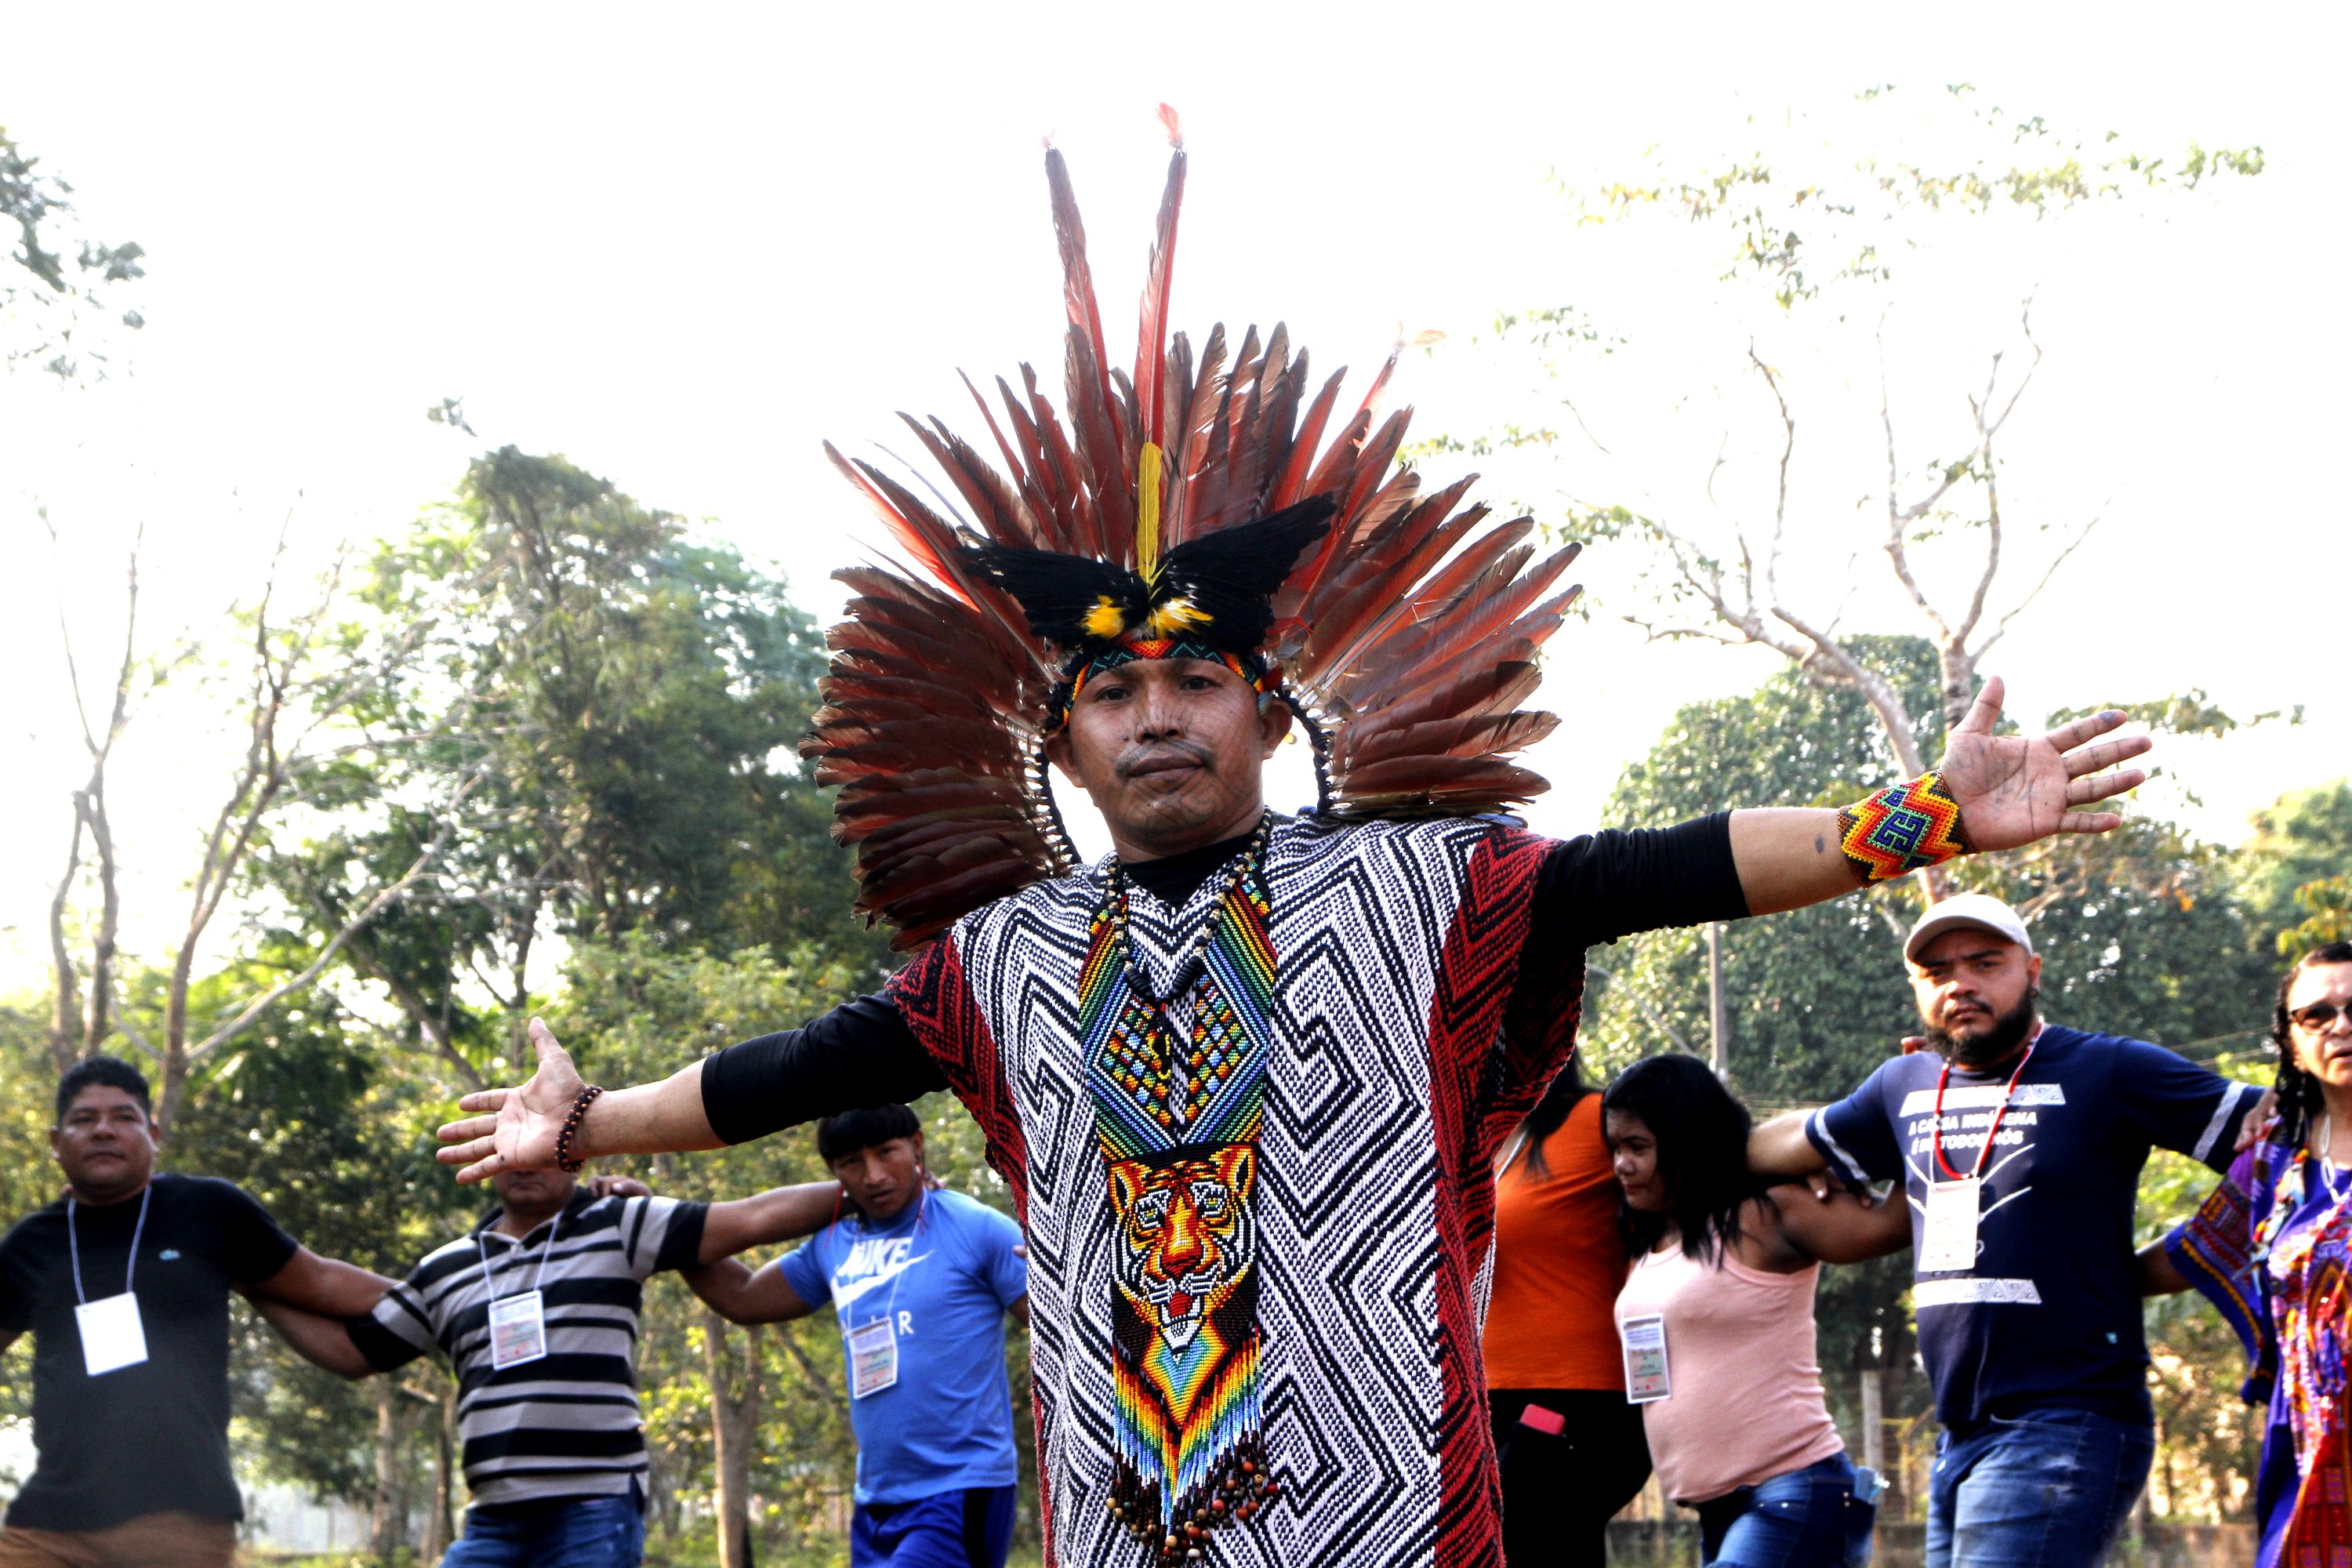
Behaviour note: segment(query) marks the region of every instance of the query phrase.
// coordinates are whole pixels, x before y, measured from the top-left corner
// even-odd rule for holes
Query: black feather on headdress
[[[970,548],[965,558],[1019,604],[1033,636],[1073,653],[1123,641],[1188,639],[1246,656],[1258,651],[1273,621],[1271,601],[1306,550],[1327,533],[1338,504],[1322,494],[1252,521],[1195,536],[1174,547],[1147,574],[1078,555],[999,544]]]

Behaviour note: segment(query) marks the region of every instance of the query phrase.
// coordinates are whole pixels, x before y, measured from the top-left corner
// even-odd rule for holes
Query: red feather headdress
[[[1081,557],[1157,584],[1160,562],[1213,535],[1328,497],[1329,521],[1274,592],[1255,655],[1282,668],[1282,689],[1314,742],[1322,812],[1350,817],[1490,812],[1543,791],[1547,781],[1508,760],[1556,727],[1554,715],[1521,709],[1541,679],[1534,658],[1579,590],[1552,591],[1578,546],[1534,561],[1529,518],[1487,526],[1485,506],[1458,507],[1475,475],[1424,495],[1417,474],[1396,464],[1410,410],[1374,421],[1402,343],[1327,446],[1344,370],[1307,397],[1307,358],[1278,323],[1262,344],[1255,326],[1231,352],[1220,323],[1196,351],[1165,323],[1186,159],[1173,110],[1161,107],[1173,151],[1142,296],[1140,333],[1132,372],[1110,364],[1068,171],[1057,149],[1045,156],[1067,308],[1065,415],[1056,412],[1024,363],[1020,392],[999,377],[1003,421],[966,378],[1003,468],[938,422],[904,417],[970,514],[946,518],[875,465],[825,452],[866,498],[924,575],[867,566],[835,573],[854,592],[804,751],[822,783],[838,786],[836,836],[857,848],[858,910],[897,926],[894,946],[915,947],[973,908],[1076,864],[1054,807],[1041,751],[1070,643],[1035,635],[1002,568],[1007,549]]]

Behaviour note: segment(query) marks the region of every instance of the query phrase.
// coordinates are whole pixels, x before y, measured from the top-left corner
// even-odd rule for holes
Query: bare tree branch
[[[1587,972],[1610,982],[1624,994],[1649,1024],[1662,1034],[1677,1050],[1685,1054],[1697,1054],[1661,1011],[1629,981],[1619,986],[1619,977],[1613,970],[1588,962]]]
[[[463,780],[436,837],[425,846],[400,878],[380,889],[357,913],[349,918],[303,970],[252,999],[236,1016],[214,1029],[202,1042],[185,1050],[184,1058],[191,1067],[248,1025],[256,1017],[287,995],[305,988],[329,966],[354,935],[392,905],[401,900],[445,847],[457,824],[455,807],[486,773],[478,764]]]
[[[1901,470],[1891,410],[1891,395],[1886,376],[1882,319],[1878,330],[1878,355],[1881,387],[1881,419],[1887,467],[1886,493],[1888,531],[1883,546],[1901,584],[1942,640],[1948,640],[1948,625],[1923,590],[1912,571],[1907,552],[1907,531],[1911,524],[1933,507],[1957,480],[1957,469],[1948,465],[1942,482],[1923,501],[1908,509],[1900,506]]]
[[[1796,425],[1777,375],[1758,354],[1751,338],[1747,355],[1773,395],[1783,429],[1783,445],[1777,469],[1772,535],[1766,573],[1767,595],[1775,600],[1779,599],[1778,571],[1786,532],[1789,474],[1796,440]]]
[[[2089,519],[2069,542],[2060,551],[2031,590],[2000,619],[1992,632],[1975,651],[1975,657],[1980,658],[2005,633],[2011,622],[2035,601],[2058,572],[2103,519],[2104,510]]]

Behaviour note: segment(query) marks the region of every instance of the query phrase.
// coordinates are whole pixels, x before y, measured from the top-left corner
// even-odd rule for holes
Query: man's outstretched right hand
[[[503,1171],[556,1168],[558,1136],[583,1084],[570,1058],[543,1023],[534,1017],[528,1030],[539,1061],[533,1076],[519,1088],[479,1090],[461,1098],[460,1110],[478,1113],[440,1127],[437,1137],[444,1145],[436,1157],[442,1163],[460,1166],[456,1178],[462,1184],[478,1183]]]

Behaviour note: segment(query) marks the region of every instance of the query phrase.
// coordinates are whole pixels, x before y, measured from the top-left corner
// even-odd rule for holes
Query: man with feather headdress
[[[1068,310],[1066,421],[1027,371],[982,412],[1001,468],[938,423],[908,422],[971,516],[952,523],[883,471],[835,456],[921,571],[844,570],[854,595],[807,750],[838,794],[839,837],[856,847],[861,908],[915,954],[885,989],[796,1029],[737,1045],[659,1083],[604,1094],[534,1023],[540,1068],[527,1085],[468,1096],[441,1154],[468,1179],[604,1154],[715,1148],[826,1114],[952,1088],[975,1115],[1027,1232],[1046,1561],[1079,1564],[1496,1564],[1502,1552],[1478,1340],[1493,1224],[1492,1154],[1572,1050],[1586,946],[1639,931],[1801,907],[1957,854],[2118,825],[2086,806],[2139,783],[2137,769],[2091,776],[2146,749],[2111,711],[2037,738],[1995,736],[2000,686],[1990,681],[1937,771],[1837,811],[1731,811],[1668,829],[1546,840],[1500,814],[1545,786],[1509,758],[1557,723],[1522,707],[1574,589],[1554,592],[1574,547],[1535,561],[1528,519],[1490,526],[1461,482],[1430,493],[1395,462],[1407,416],[1374,422],[1388,369],[1328,446],[1340,377],[1315,393],[1284,329],[1193,347],[1164,328],[1185,159],[1178,142],[1148,274],[1133,373],[1111,367],[1064,161],[1046,155]],[[1297,818],[1265,809],[1262,764],[1296,725],[1314,746],[1321,800]],[[1079,866],[1046,787],[1049,763],[1092,798],[1116,853]],[[853,1352],[889,1356],[886,1320]]]

